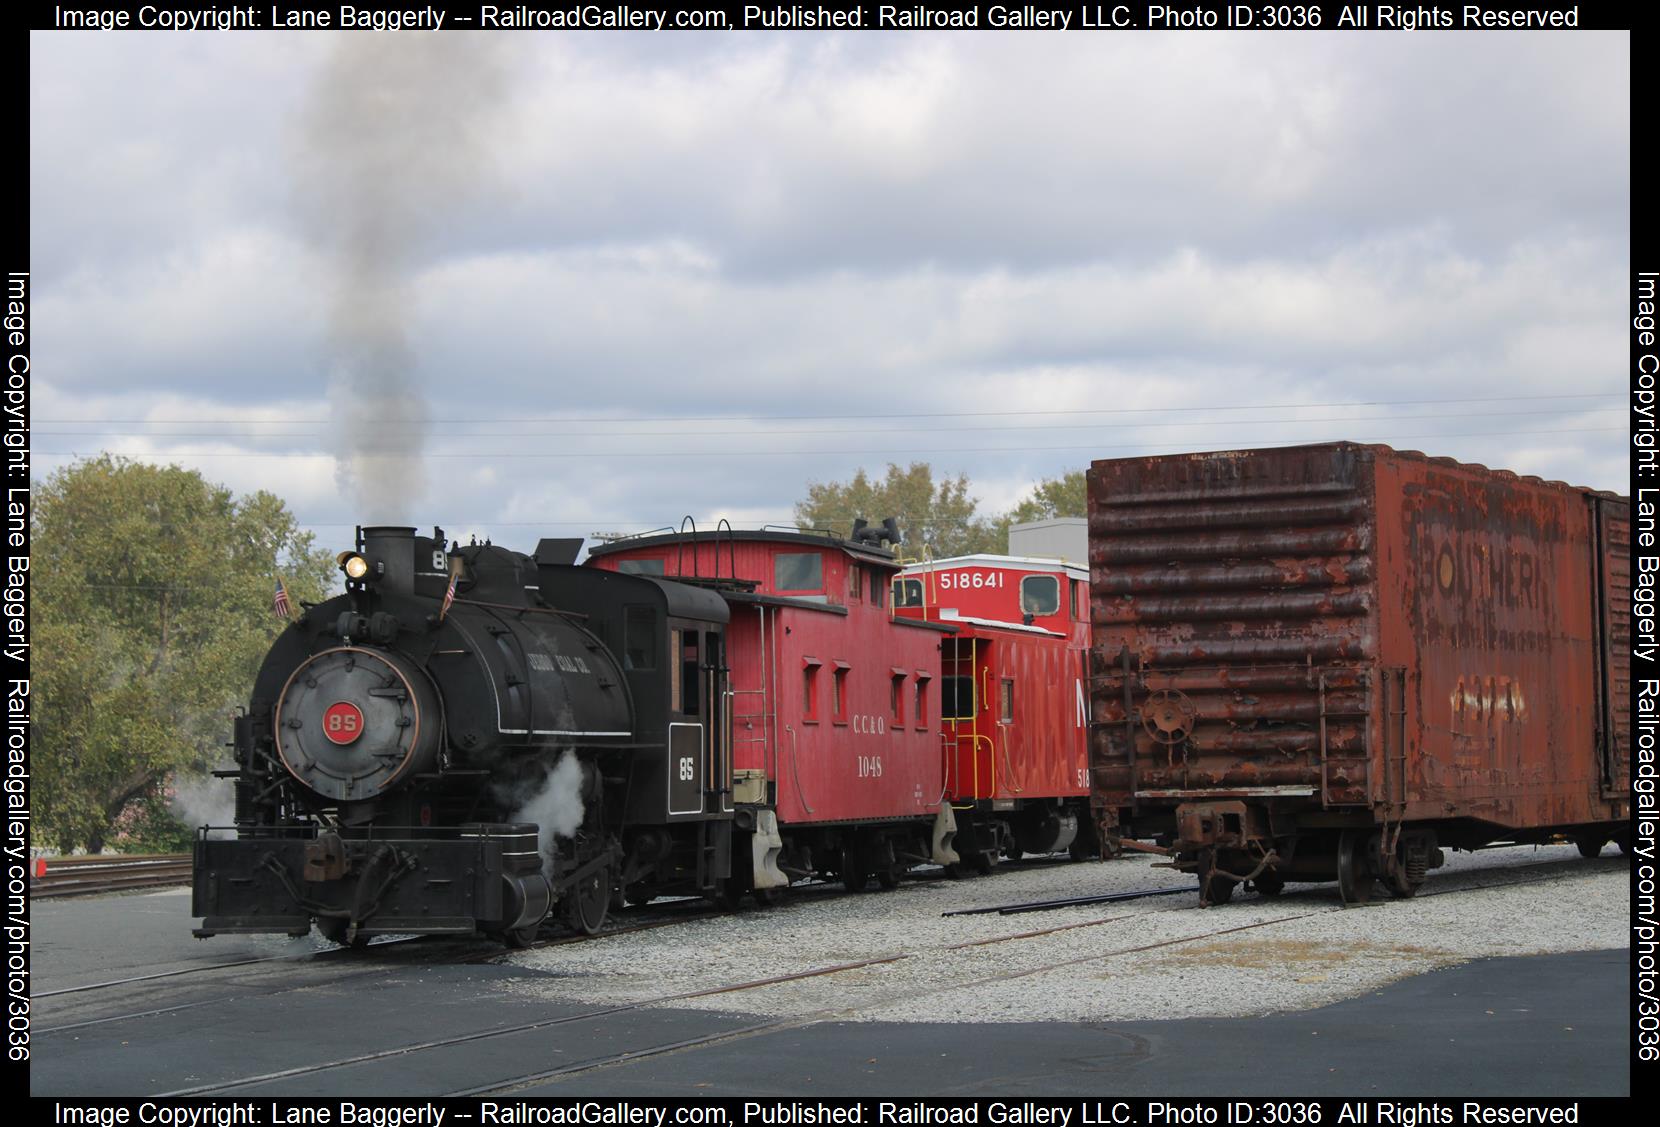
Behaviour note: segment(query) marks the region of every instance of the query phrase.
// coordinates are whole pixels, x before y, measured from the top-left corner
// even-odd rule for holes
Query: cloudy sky
[[[34,464],[41,475],[98,450],[182,463],[238,490],[273,489],[329,547],[345,546],[355,521],[397,519],[529,547],[539,537],[712,521],[785,522],[808,484],[918,459],[970,475],[985,512],[1008,508],[1035,482],[1105,457],[1346,438],[1378,442],[1623,491],[1628,466],[1622,405],[1629,250],[1630,37],[1622,33],[1420,34],[727,34],[35,34],[31,42],[31,230],[36,311]]]

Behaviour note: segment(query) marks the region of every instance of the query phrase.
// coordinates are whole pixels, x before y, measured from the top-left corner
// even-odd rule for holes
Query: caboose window
[[[814,658],[805,658],[802,676],[802,712],[804,722],[813,723],[818,722],[817,706],[818,702],[817,677],[821,662]]]
[[[665,572],[664,559],[625,559],[618,562],[618,572],[625,574],[663,576]]]
[[[974,689],[972,677],[962,676],[947,676],[942,679],[941,702],[941,719],[972,719],[974,715]]]
[[[656,666],[656,617],[651,606],[633,605],[624,608],[624,669],[637,670],[653,670]]]
[[[1002,679],[1000,695],[1000,718],[1002,723],[1011,723],[1013,716],[1014,681],[1010,679]]]
[[[922,580],[914,578],[901,578],[895,580],[893,584],[895,607],[914,607],[924,605],[923,589]]]
[[[1057,578],[1052,575],[1032,575],[1021,579],[1021,610],[1023,614],[1040,615],[1051,615],[1057,613],[1059,606],[1059,588]]]
[[[869,600],[874,606],[881,607],[883,603],[884,584],[882,575],[875,568],[867,569],[869,577]]]
[[[823,589],[822,556],[816,553],[788,553],[774,556],[774,583],[777,590],[784,591],[819,591]]]

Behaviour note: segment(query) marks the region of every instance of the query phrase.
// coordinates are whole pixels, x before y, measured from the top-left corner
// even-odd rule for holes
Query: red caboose
[[[901,620],[936,622],[957,628],[943,643],[940,699],[946,795],[956,809],[957,832],[954,848],[970,866],[986,872],[1000,855],[1070,851],[1075,858],[1095,854],[1098,842],[1089,816],[1087,665],[1089,634],[1087,571],[1059,560],[1017,556],[971,555],[910,566],[894,584],[894,614]]]
[[[731,611],[724,660],[729,669],[734,825],[731,890],[752,890],[763,903],[792,880],[809,876],[838,877],[852,890],[862,890],[872,876],[887,889],[913,864],[956,862],[950,845],[956,826],[944,791],[938,719],[941,646],[956,632],[953,624],[890,615],[887,603],[891,580],[899,568],[892,551],[875,543],[845,541],[816,533],[724,530],[717,535],[651,534],[613,541],[590,550],[590,566],[707,585],[725,598]]]

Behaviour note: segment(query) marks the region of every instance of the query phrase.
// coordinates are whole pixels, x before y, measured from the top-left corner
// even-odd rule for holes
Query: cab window
[[[1059,608],[1059,585],[1056,577],[1052,575],[1032,575],[1021,579],[1021,610],[1023,614],[1030,614],[1035,616],[1055,614]]]
[[[629,605],[624,609],[624,668],[632,670],[652,670],[656,668],[657,619],[653,607],[641,605]]]

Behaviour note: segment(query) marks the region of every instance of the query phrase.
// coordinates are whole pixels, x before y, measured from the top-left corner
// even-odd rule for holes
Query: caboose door
[[[950,797],[961,802],[995,797],[997,788],[996,765],[996,740],[1008,738],[998,723],[998,689],[993,684],[991,644],[987,639],[970,637],[945,642],[941,720],[947,734],[946,786]]]

